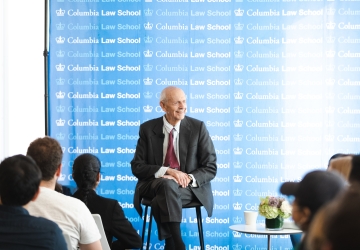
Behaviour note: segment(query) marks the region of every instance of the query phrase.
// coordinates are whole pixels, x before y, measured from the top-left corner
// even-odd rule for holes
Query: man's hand
[[[185,188],[189,185],[190,181],[190,179],[186,173],[176,170],[177,169],[168,168],[167,172],[166,170],[166,175],[162,176],[165,178],[174,179],[181,187]],[[170,177],[165,177],[165,176],[169,176]],[[171,177],[173,178],[168,178]]]

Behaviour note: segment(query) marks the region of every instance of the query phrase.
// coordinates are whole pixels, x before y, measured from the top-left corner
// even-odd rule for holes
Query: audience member
[[[341,153],[337,153],[333,155],[329,158],[328,164],[328,168],[329,167],[332,160],[343,157],[347,156],[351,156],[348,154]]]
[[[37,200],[30,202],[28,207],[31,215],[44,217],[57,223],[62,230],[71,237],[72,249],[76,250],[79,244],[81,250],[97,250],[102,249],[100,241],[101,236],[94,220],[90,212],[83,202],[55,191],[55,187],[57,179],[61,174],[61,164],[63,153],[61,146],[56,140],[50,137],[45,137],[37,139],[30,144],[27,151],[27,155],[32,157],[38,165],[42,173],[42,180],[40,184],[40,193]]]
[[[352,167],[352,156],[341,156],[343,157],[339,157],[330,161],[328,168],[329,171],[335,171],[344,177],[345,180],[349,182],[350,180],[350,175]]]
[[[296,249],[305,249],[304,242],[304,238],[306,238],[306,233],[313,218],[318,210],[333,199],[346,187],[346,182],[341,176],[333,172],[316,170],[318,171],[313,171],[305,175],[303,179],[299,182],[285,182],[280,188],[280,192],[285,195],[292,195],[296,198],[293,203],[292,213],[292,217],[296,225],[303,231],[304,235],[303,239],[297,247]]]
[[[67,250],[67,248],[62,232],[57,224],[44,218],[32,217],[26,209],[29,202],[36,200],[39,193],[39,186],[41,179],[41,172],[37,165],[31,158],[21,155],[17,155],[4,159],[0,164],[0,248],[10,250],[36,250],[40,249],[49,250]]]
[[[309,250],[345,250],[360,249],[360,243],[357,237],[360,230],[360,218],[358,215],[360,208],[360,187],[359,183],[355,183],[347,189],[344,193],[321,210],[312,223],[309,232],[309,237],[307,240],[306,244]],[[316,224],[321,223],[320,227]]]
[[[105,233],[109,244],[112,250],[118,250],[140,248],[142,243],[141,238],[126,217],[118,201],[102,197],[96,194],[95,190],[100,181],[100,172],[101,164],[99,159],[95,156],[91,154],[82,154],[75,159],[73,166],[73,171],[72,176],[77,185],[78,190],[74,193],[74,197],[82,200],[93,214],[99,214],[102,220]],[[113,238],[114,236],[117,240],[113,242]]]

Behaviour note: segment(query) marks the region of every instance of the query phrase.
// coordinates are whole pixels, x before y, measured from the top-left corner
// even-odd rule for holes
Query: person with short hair
[[[304,239],[311,223],[315,215],[320,208],[328,203],[332,200],[342,191],[346,189],[346,181],[338,174],[334,172],[328,171],[317,170],[307,173],[300,182],[286,182],[281,185],[280,192],[285,195],[290,195],[295,197],[292,209],[292,217],[295,223],[304,233],[303,239],[295,249],[305,250]]]
[[[57,224],[45,218],[31,216],[27,210],[28,202],[36,200],[39,194],[39,187],[42,175],[40,170],[34,161],[29,157],[21,155],[16,155],[4,159],[0,164],[0,249],[15,250],[36,250],[40,249],[49,250],[68,250],[61,230]]]
[[[137,249],[141,248],[142,243],[141,238],[126,217],[122,209],[117,200],[101,197],[95,192],[96,188],[100,182],[101,161],[94,155],[86,153],[80,155],[74,160],[72,176],[77,185],[77,190],[73,196],[84,202],[92,214],[99,214],[101,218],[108,243],[112,250]],[[113,236],[117,239],[113,243]]]
[[[41,216],[51,220],[58,224],[62,231],[70,236],[73,250],[79,246],[81,250],[102,250],[100,240],[101,236],[94,220],[89,210],[84,203],[77,199],[55,191],[56,182],[61,173],[62,164],[61,164],[63,153],[61,146],[55,139],[46,136],[35,140],[30,144],[27,150],[27,155],[33,158],[38,165],[42,173],[42,179],[40,185],[40,193],[37,200],[30,203],[28,207],[30,214],[36,216]]]

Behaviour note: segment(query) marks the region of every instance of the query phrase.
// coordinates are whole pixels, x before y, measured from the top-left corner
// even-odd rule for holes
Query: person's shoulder
[[[151,127],[161,122],[162,122],[163,118],[164,117],[159,117],[157,118],[156,118],[146,121],[140,125],[143,127]]]
[[[199,128],[204,125],[204,122],[195,118],[187,116],[185,116],[185,117],[182,121],[181,123],[186,126],[189,126],[195,128]]]
[[[34,224],[35,224],[39,227],[47,228],[49,231],[53,231],[57,233],[62,232],[58,225],[54,222],[48,219],[42,217],[38,217],[29,215]]]

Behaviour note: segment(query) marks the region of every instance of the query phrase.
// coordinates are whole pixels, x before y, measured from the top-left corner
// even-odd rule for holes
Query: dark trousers
[[[157,224],[159,240],[165,239],[171,236],[170,232],[168,228],[167,222],[181,222],[182,218],[182,206],[188,204],[196,198],[195,196],[189,187],[185,188],[180,187],[174,180],[163,178],[157,178],[150,181],[145,185],[142,186],[140,193],[142,197],[146,197],[152,200],[151,207],[154,218]]]

